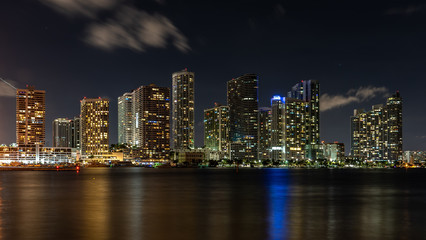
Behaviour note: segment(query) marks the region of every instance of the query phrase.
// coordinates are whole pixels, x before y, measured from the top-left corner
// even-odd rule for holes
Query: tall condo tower
[[[171,138],[172,148],[177,149],[194,149],[194,73],[185,69],[181,71],[172,74],[172,134]]]
[[[66,118],[56,118],[52,123],[52,139],[53,147],[72,147],[73,141],[72,137],[73,135],[72,122],[73,121]]]
[[[402,99],[398,91],[395,94],[388,98],[385,106],[381,104],[372,106],[372,110],[367,112],[362,109],[358,109],[354,110],[354,116],[351,117],[351,154],[353,157],[365,160],[402,160]]]
[[[124,144],[135,145],[134,140],[134,119],[135,119],[133,107],[134,101],[133,102],[134,94],[132,93],[126,93],[119,97],[118,98],[118,144]]]
[[[257,158],[258,125],[258,76],[255,74],[245,74],[227,82],[227,97],[230,114],[230,136],[231,142],[236,144],[231,144],[231,158],[233,157],[232,153],[240,152],[235,156],[244,160],[253,160]],[[242,149],[234,151],[232,150],[232,146],[237,146],[238,143]]]
[[[293,86],[291,91],[288,93],[288,97],[291,98],[302,100],[308,103],[306,107],[306,143],[315,145],[320,143],[320,104],[319,100],[320,92],[320,83],[316,80],[302,80],[302,81]]]
[[[135,144],[142,149],[142,158],[148,160],[157,160],[164,161],[169,159],[170,149],[170,88],[166,87],[159,87],[154,84],[147,86],[141,86],[133,92],[134,109],[135,123],[134,121],[135,137]]]
[[[271,143],[271,123],[272,113],[271,108],[265,107],[261,107],[263,108],[259,108],[258,127],[258,159],[261,160],[269,160],[271,157],[271,148],[270,150]]]
[[[18,145],[23,146],[33,146],[37,144],[42,147],[45,143],[45,90],[35,90],[35,88],[30,86],[25,89],[17,89],[16,96],[16,141]]]
[[[81,102],[81,149],[83,155],[98,155],[107,154],[109,151],[109,99],[95,98],[90,99],[84,98]]]
[[[215,104],[214,108],[204,110],[204,144],[206,148],[216,151],[229,151],[229,106],[223,106],[219,104]]]

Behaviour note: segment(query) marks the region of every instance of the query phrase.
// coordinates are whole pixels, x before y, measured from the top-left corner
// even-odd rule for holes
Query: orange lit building
[[[35,88],[30,86],[25,89],[17,89],[16,96],[16,143],[20,146],[33,146],[37,144],[44,147],[45,141],[45,90],[35,90]]]

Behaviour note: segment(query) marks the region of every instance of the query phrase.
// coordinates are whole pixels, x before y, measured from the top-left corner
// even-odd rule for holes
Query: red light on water
[[[56,169],[59,169],[59,166],[56,166]]]
[[[81,169],[80,168],[78,165],[76,168],[77,171]]]

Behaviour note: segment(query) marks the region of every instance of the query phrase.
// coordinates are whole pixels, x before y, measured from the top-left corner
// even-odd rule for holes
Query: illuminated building
[[[302,100],[308,103],[306,106],[306,134],[307,144],[320,144],[320,104],[319,100],[320,92],[320,86],[318,80],[302,80],[302,81],[293,86],[291,91],[288,93],[288,97],[291,98]]]
[[[45,142],[45,90],[37,90],[33,87],[27,87],[27,89],[17,89],[16,96],[16,143],[20,146],[32,146],[36,144],[40,146],[44,146]]]
[[[259,108],[258,119],[258,159],[261,160],[268,160],[272,157],[270,155],[271,135],[271,121],[272,115],[271,108]]]
[[[362,109],[358,109],[354,110],[354,116],[351,117],[351,155],[356,158],[367,160],[402,160],[402,99],[399,94],[398,92],[387,99],[386,105],[374,105],[371,111],[367,112]]]
[[[345,148],[344,143],[335,142],[333,143],[324,143],[323,146],[323,157],[329,161],[344,161],[345,159]]]
[[[80,145],[81,136],[81,132],[80,125],[81,119],[78,117],[74,117],[73,121],[72,119],[71,122],[72,139],[72,143],[71,147],[74,148],[81,149],[81,143]]]
[[[232,142],[231,147],[231,159],[238,158],[242,160],[253,160],[257,159],[258,123],[258,76],[255,74],[245,74],[227,82],[227,97],[230,115],[230,141]],[[232,146],[236,146],[236,150],[232,150]]]
[[[217,151],[229,151],[229,107],[220,105],[215,103],[215,107],[213,108],[204,110],[204,144],[206,148]]]
[[[13,162],[20,162],[26,164],[33,164],[38,163],[45,164],[66,163],[70,163],[74,161],[72,157],[72,149],[67,147],[60,147],[56,148],[52,147],[39,147],[39,145],[34,145],[30,146],[21,147],[23,146],[16,147],[0,146],[0,163],[4,163],[9,164]]]
[[[170,89],[166,87],[158,87],[154,84],[147,86],[141,86],[133,92],[134,110],[135,121],[133,126],[135,130],[135,143],[140,149],[140,157],[142,160],[157,161],[164,161],[169,159],[170,147]]]
[[[84,98],[81,102],[81,145],[82,155],[91,156],[99,155],[108,154],[109,150],[109,100],[100,98],[91,98],[93,99]]]
[[[305,148],[307,140],[306,125],[306,110],[309,103],[302,100],[277,96],[274,96],[271,100],[272,115],[271,124],[271,156],[272,160],[300,160],[305,158]]]
[[[133,107],[134,105],[133,99],[134,95],[133,93],[126,93],[119,97],[118,98],[118,144],[124,144],[135,145],[134,140],[134,119],[135,119]]]
[[[194,149],[194,73],[185,69],[178,72],[173,73],[172,76],[172,122],[171,127],[172,125],[171,138],[172,148],[177,149]]]
[[[73,142],[72,135],[72,121],[66,118],[56,118],[52,123],[52,139],[53,147],[72,147]]]

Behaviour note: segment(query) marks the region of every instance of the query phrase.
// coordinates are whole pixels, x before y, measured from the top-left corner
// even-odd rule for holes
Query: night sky
[[[0,5],[0,77],[7,79],[16,87],[23,88],[28,84],[46,91],[46,141],[51,145],[51,123],[54,118],[65,117],[71,118],[78,115],[82,97],[106,97],[110,99],[110,143],[117,143],[117,97],[142,85],[154,84],[171,87],[171,74],[186,67],[195,73],[196,146],[203,146],[203,110],[212,107],[215,101],[226,104],[226,81],[246,73],[257,73],[259,77],[259,107],[268,106],[273,95],[285,95],[293,85],[303,79],[315,79],[321,82],[321,140],[345,142],[347,153],[350,147],[350,118],[354,108],[370,109],[373,104],[385,103],[387,95],[399,90],[403,99],[403,150],[426,150],[426,103],[426,1],[373,1],[320,1],[316,0],[282,1],[206,1],[152,0],[139,1],[109,0],[1,0]],[[15,141],[15,91],[4,83],[0,83],[0,143],[10,144]]]

